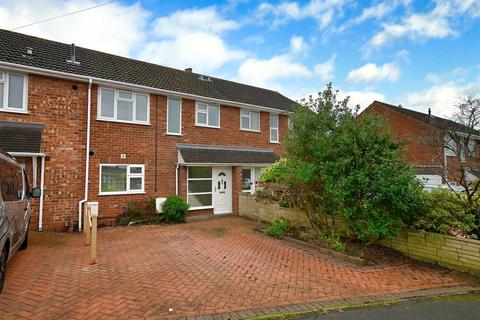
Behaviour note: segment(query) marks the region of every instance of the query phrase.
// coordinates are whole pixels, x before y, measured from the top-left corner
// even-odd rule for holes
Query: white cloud
[[[440,82],[442,77],[437,74],[433,73],[428,73],[425,77],[425,81],[430,82],[428,83],[436,84]]]
[[[460,85],[454,82],[449,82],[439,85],[435,85],[427,89],[406,94],[405,100],[407,105],[412,107],[417,110],[424,112],[430,108],[431,108],[433,114],[442,117],[450,117],[457,111],[456,106],[461,100],[463,98],[470,96],[479,97],[480,87],[480,82],[474,81],[464,85]]]
[[[293,36],[290,41],[290,46],[292,53],[297,54],[305,51],[308,50],[308,44],[306,43],[305,42],[302,36]]]
[[[360,111],[362,111],[367,107],[375,100],[381,101],[385,101],[386,99],[385,95],[382,94],[378,92],[372,91],[348,91],[343,94],[346,96],[350,96],[349,104],[350,106],[354,106],[359,105],[360,107]]]
[[[394,81],[398,80],[400,73],[400,69],[396,64],[392,63],[386,63],[382,66],[378,66],[372,63],[367,63],[359,68],[350,71],[347,76],[347,81],[354,83],[363,82],[376,82],[385,80],[390,81]]]
[[[108,5],[54,20],[19,29],[17,32],[21,32],[66,43],[74,43],[80,46],[127,56],[133,55],[136,48],[141,45],[145,38],[145,28],[149,14],[139,3],[128,5],[116,2]],[[100,1],[77,0],[69,0],[65,1],[57,0],[33,1],[7,0],[0,2],[0,28],[9,29],[55,16],[100,4]]]
[[[300,62],[295,61],[295,57],[288,54],[273,56],[271,59],[259,59],[251,58],[242,63],[238,70],[238,80],[250,84],[275,89],[280,91],[284,90],[278,81],[286,79],[292,80],[297,79],[311,79],[327,82],[332,80],[335,63],[335,58],[334,56],[325,62],[318,64],[311,68]]]
[[[241,26],[236,22],[232,20],[227,20],[220,16],[215,7],[207,7],[209,8],[183,10],[177,11],[168,16],[159,18],[154,21],[152,35],[154,39],[147,43],[144,49],[139,56],[141,59],[182,69],[188,67],[192,67],[194,72],[209,73],[218,69],[228,62],[244,58],[247,54],[241,50],[232,48],[227,45],[222,36],[227,32],[237,29]]]
[[[431,11],[424,13],[410,13],[406,16],[402,18],[400,22],[396,23],[387,23],[383,24],[383,30],[374,35],[367,45],[366,50],[368,54],[372,48],[384,46],[393,41],[400,38],[409,38],[413,40],[419,40],[431,38],[440,39],[450,36],[454,36],[459,33],[452,25],[452,20],[459,15],[464,15],[472,17],[480,16],[480,2],[473,0],[464,1],[462,0],[437,0],[435,6]]]
[[[160,17],[153,22],[153,31],[156,36],[165,37],[170,37],[181,36],[193,32],[216,34],[220,34],[227,31],[238,29],[241,26],[236,21],[223,19],[214,7],[206,7],[208,8],[196,9],[190,9],[177,11],[170,15],[165,17]]]
[[[353,24],[358,24],[370,19],[377,19],[382,18],[388,15],[394,11],[397,7],[402,6],[406,7],[410,5],[411,0],[392,0],[390,1],[386,1],[378,3],[370,7],[364,9],[359,17],[353,20]]]
[[[301,20],[307,18],[314,19],[317,23],[319,27],[324,28],[333,23],[334,17],[339,15],[347,1],[345,0],[310,0],[307,4],[303,5],[299,4],[296,2],[283,2],[277,5],[270,4],[265,2],[259,5],[257,12],[258,17],[265,18],[269,16],[273,16],[273,26],[276,27],[287,23],[292,20]]]

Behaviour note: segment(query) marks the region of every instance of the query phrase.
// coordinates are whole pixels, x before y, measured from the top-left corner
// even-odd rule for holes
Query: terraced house
[[[288,115],[294,102],[277,92],[195,73],[190,69],[179,70],[12,32],[0,29],[0,147],[24,163],[34,186],[42,186],[44,191],[41,199],[35,203],[35,213],[31,228],[55,230],[77,229],[82,203],[88,201],[99,201],[100,224],[109,225],[114,224],[128,202],[153,197],[157,198],[177,194],[185,197],[191,206],[190,215],[234,213],[238,210],[238,192],[254,192],[256,178],[264,168],[273,162],[282,151],[282,142],[287,130]]]

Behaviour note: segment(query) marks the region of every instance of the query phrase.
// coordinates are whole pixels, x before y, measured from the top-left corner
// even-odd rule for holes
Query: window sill
[[[12,113],[19,114],[25,114],[23,115],[29,114],[29,112],[25,110],[18,110],[18,111],[16,110],[0,108],[0,112]]]
[[[280,142],[276,141],[270,141],[271,144],[282,144]]]
[[[102,192],[98,193],[99,196],[103,196],[118,195],[142,195],[147,193],[143,191],[138,191],[140,192]]]
[[[212,126],[197,124],[195,124],[196,127],[209,128],[215,129],[219,129],[222,127],[218,126]]]
[[[183,136],[183,134],[179,133],[170,133],[168,132],[164,135],[171,136]]]
[[[192,207],[187,210],[190,211],[201,210],[210,209],[214,209],[214,207],[212,206],[203,206],[201,207]]]
[[[256,130],[244,129],[241,128],[240,130],[243,131],[257,133],[261,133],[261,131],[260,130]]]
[[[135,125],[150,126],[150,122],[144,122],[146,123],[140,122],[135,122],[119,120],[110,119],[100,118],[97,117],[96,121],[110,122],[115,123],[119,123]]]

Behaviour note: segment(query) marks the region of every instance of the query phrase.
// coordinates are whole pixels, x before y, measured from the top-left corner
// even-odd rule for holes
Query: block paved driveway
[[[466,280],[460,279],[441,269],[405,262],[378,267],[362,267],[354,266],[280,240],[273,239],[253,231],[254,222],[237,217],[228,217],[220,219],[176,225],[149,226],[103,229],[99,231],[99,260],[97,265],[89,265],[89,248],[83,245],[83,236],[76,234],[32,233],[30,248],[17,254],[8,266],[5,290],[0,297],[0,319],[136,319],[140,318],[157,319],[227,312],[315,301],[410,291],[421,289],[466,284]]]

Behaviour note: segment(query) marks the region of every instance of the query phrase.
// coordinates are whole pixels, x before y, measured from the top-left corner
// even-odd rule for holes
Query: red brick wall
[[[383,117],[386,121],[386,123],[392,131],[395,137],[405,142],[405,155],[408,162],[419,169],[423,167],[437,167],[441,165],[443,161],[443,157],[442,148],[435,148],[429,145],[433,134],[438,133],[432,127],[420,121],[405,114],[384,106],[380,103],[374,102],[361,114],[377,114]]]
[[[127,202],[135,200],[141,201],[149,197],[164,197],[175,194],[175,164],[177,160],[176,143],[184,143],[273,148],[276,153],[282,153],[282,145],[269,143],[269,113],[261,111],[261,133],[240,131],[240,108],[221,105],[219,129],[195,126],[195,102],[191,100],[182,100],[182,136],[166,135],[166,112],[167,96],[150,95],[150,126],[96,120],[97,114],[97,86],[93,85],[92,93],[91,150],[96,154],[90,157],[89,201],[99,201],[100,223],[108,225],[115,223]],[[84,190],[87,96],[88,84],[29,74],[28,115],[0,112],[0,120],[21,121],[44,124],[42,143],[42,151],[50,157],[46,164],[44,196],[44,228],[51,230],[64,230],[65,223],[76,227],[78,216],[78,203],[83,197]],[[99,195],[99,171],[101,163],[145,164],[145,194],[131,195]],[[186,169],[181,167],[179,181],[179,194],[186,196]],[[281,142],[286,134],[287,128],[287,117],[280,114],[279,120]],[[232,195],[234,212],[238,208],[235,189]],[[119,154],[125,154],[127,159],[121,159]],[[234,178],[239,176],[234,167]],[[77,90],[72,89],[73,84],[78,86]]]

